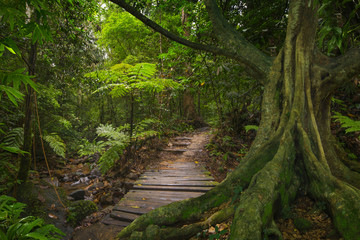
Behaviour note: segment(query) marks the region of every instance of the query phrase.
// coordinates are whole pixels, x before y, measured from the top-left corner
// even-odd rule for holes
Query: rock
[[[112,184],[113,187],[119,189],[123,187],[123,182],[121,181],[114,181]]]
[[[71,197],[75,199],[76,200],[83,200],[85,195],[85,190],[81,189],[77,190],[73,192],[70,194],[68,195]]]
[[[134,180],[138,179],[139,175],[138,173],[131,172],[130,175],[129,173],[127,177],[130,179]]]
[[[54,178],[44,178],[42,179],[51,185],[58,187],[59,185],[59,181],[57,177],[52,177]]]
[[[71,181],[71,179],[66,173],[62,180],[65,182],[67,182]]]
[[[301,232],[305,232],[311,229],[312,227],[312,223],[306,219],[304,218],[295,218],[294,220],[294,224],[295,228],[299,230]]]
[[[100,201],[101,204],[104,205],[108,205],[113,204],[114,201],[112,195],[110,193],[106,193],[108,194],[101,196]]]
[[[76,171],[75,174],[76,176],[83,177],[84,175],[82,171],[80,170]]]
[[[94,184],[87,189],[90,191],[95,190],[95,189],[104,187],[104,183],[100,182]]]
[[[97,168],[92,169],[90,173],[91,176],[95,176],[100,177],[102,175],[100,169],[99,171],[99,167],[95,167]]]

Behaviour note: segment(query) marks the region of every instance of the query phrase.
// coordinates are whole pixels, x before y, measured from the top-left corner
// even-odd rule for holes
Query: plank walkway
[[[182,137],[174,138],[165,151],[180,155],[172,161],[163,161],[157,169],[150,169],[143,173],[138,180],[134,183],[133,187],[102,221],[103,224],[124,227],[128,225],[135,219],[141,215],[161,206],[177,201],[200,196],[212,188],[217,184],[211,176],[209,172],[196,161],[190,157],[183,156],[183,153],[190,151],[199,151],[194,144],[191,143],[192,138]]]

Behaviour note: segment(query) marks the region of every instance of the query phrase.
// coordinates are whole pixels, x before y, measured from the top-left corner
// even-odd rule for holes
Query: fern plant
[[[45,135],[44,138],[45,142],[47,142],[51,148],[57,155],[62,157],[65,158],[66,146],[64,142],[59,135],[56,134],[58,133],[50,133],[52,134]]]
[[[18,154],[28,154],[28,153],[20,149],[23,142],[23,128],[15,128],[7,132],[3,130],[0,131],[1,136],[0,151],[0,193],[11,189],[14,184],[19,183],[16,179],[17,169],[18,171],[16,158]],[[5,124],[0,124],[2,127]]]
[[[15,200],[17,199],[4,195],[0,195],[0,239],[3,240],[35,239],[42,240],[55,240],[62,239],[65,234],[60,230],[51,224],[45,224],[44,220],[33,216],[29,216],[22,218],[19,217],[24,211],[26,204],[20,203]]]
[[[105,144],[104,141],[99,141],[93,140],[93,142],[89,142],[88,140],[84,139],[82,140],[84,144],[80,144],[79,147],[78,153],[80,156],[94,155],[92,154],[98,153],[102,154],[105,150],[106,146],[106,142]]]
[[[335,119],[335,122],[339,122],[340,123],[342,128],[345,128],[345,133],[351,133],[360,132],[360,121],[357,121],[350,118],[341,114],[338,112],[334,112],[334,116],[331,117]],[[360,135],[359,138],[360,140]]]
[[[150,118],[143,120],[137,124],[136,123],[135,132],[134,139],[140,138],[156,136],[160,135],[163,128],[162,122],[156,119]]]
[[[258,130],[259,127],[255,125],[248,125],[244,126],[246,132],[250,131],[251,130],[256,130],[254,131]]]

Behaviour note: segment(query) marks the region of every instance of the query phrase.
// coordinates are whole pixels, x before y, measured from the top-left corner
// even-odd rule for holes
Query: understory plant
[[[43,219],[32,216],[21,217],[27,204],[24,204],[16,201],[16,199],[5,195],[0,195],[0,240],[26,240],[30,239],[47,240],[53,240],[62,239],[65,234],[60,230],[51,224],[45,224]]]

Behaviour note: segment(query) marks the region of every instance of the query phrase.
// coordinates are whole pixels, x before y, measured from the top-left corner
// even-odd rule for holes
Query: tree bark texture
[[[318,51],[315,44],[318,21],[317,16],[317,8],[313,1],[295,0],[290,1],[287,33],[283,48],[275,59],[266,56],[248,42],[225,21],[215,0],[204,0],[215,33],[224,47],[226,57],[229,52],[233,53],[232,57],[248,67],[248,73],[264,84],[261,123],[255,140],[251,148],[236,170],[211,191],[198,198],[173,203],[150,212],[138,218],[119,234],[120,239],[187,239],[211,224],[216,224],[228,218],[233,218],[229,239],[263,239],[265,230],[278,239],[282,238],[280,232],[274,223],[274,219],[281,209],[290,205],[298,193],[307,194],[316,200],[326,203],[327,210],[340,234],[346,239],[355,240],[360,238],[360,176],[336,142],[330,131],[330,104],[333,91],[355,75],[360,73],[360,49],[354,49],[342,56],[334,59],[327,57]],[[239,198],[234,199],[240,189],[244,189]],[[151,229],[157,229],[151,238],[149,234]],[[216,211],[211,215],[205,215],[210,210]],[[169,226],[161,229],[160,226]],[[114,3],[123,2],[118,0]]]

